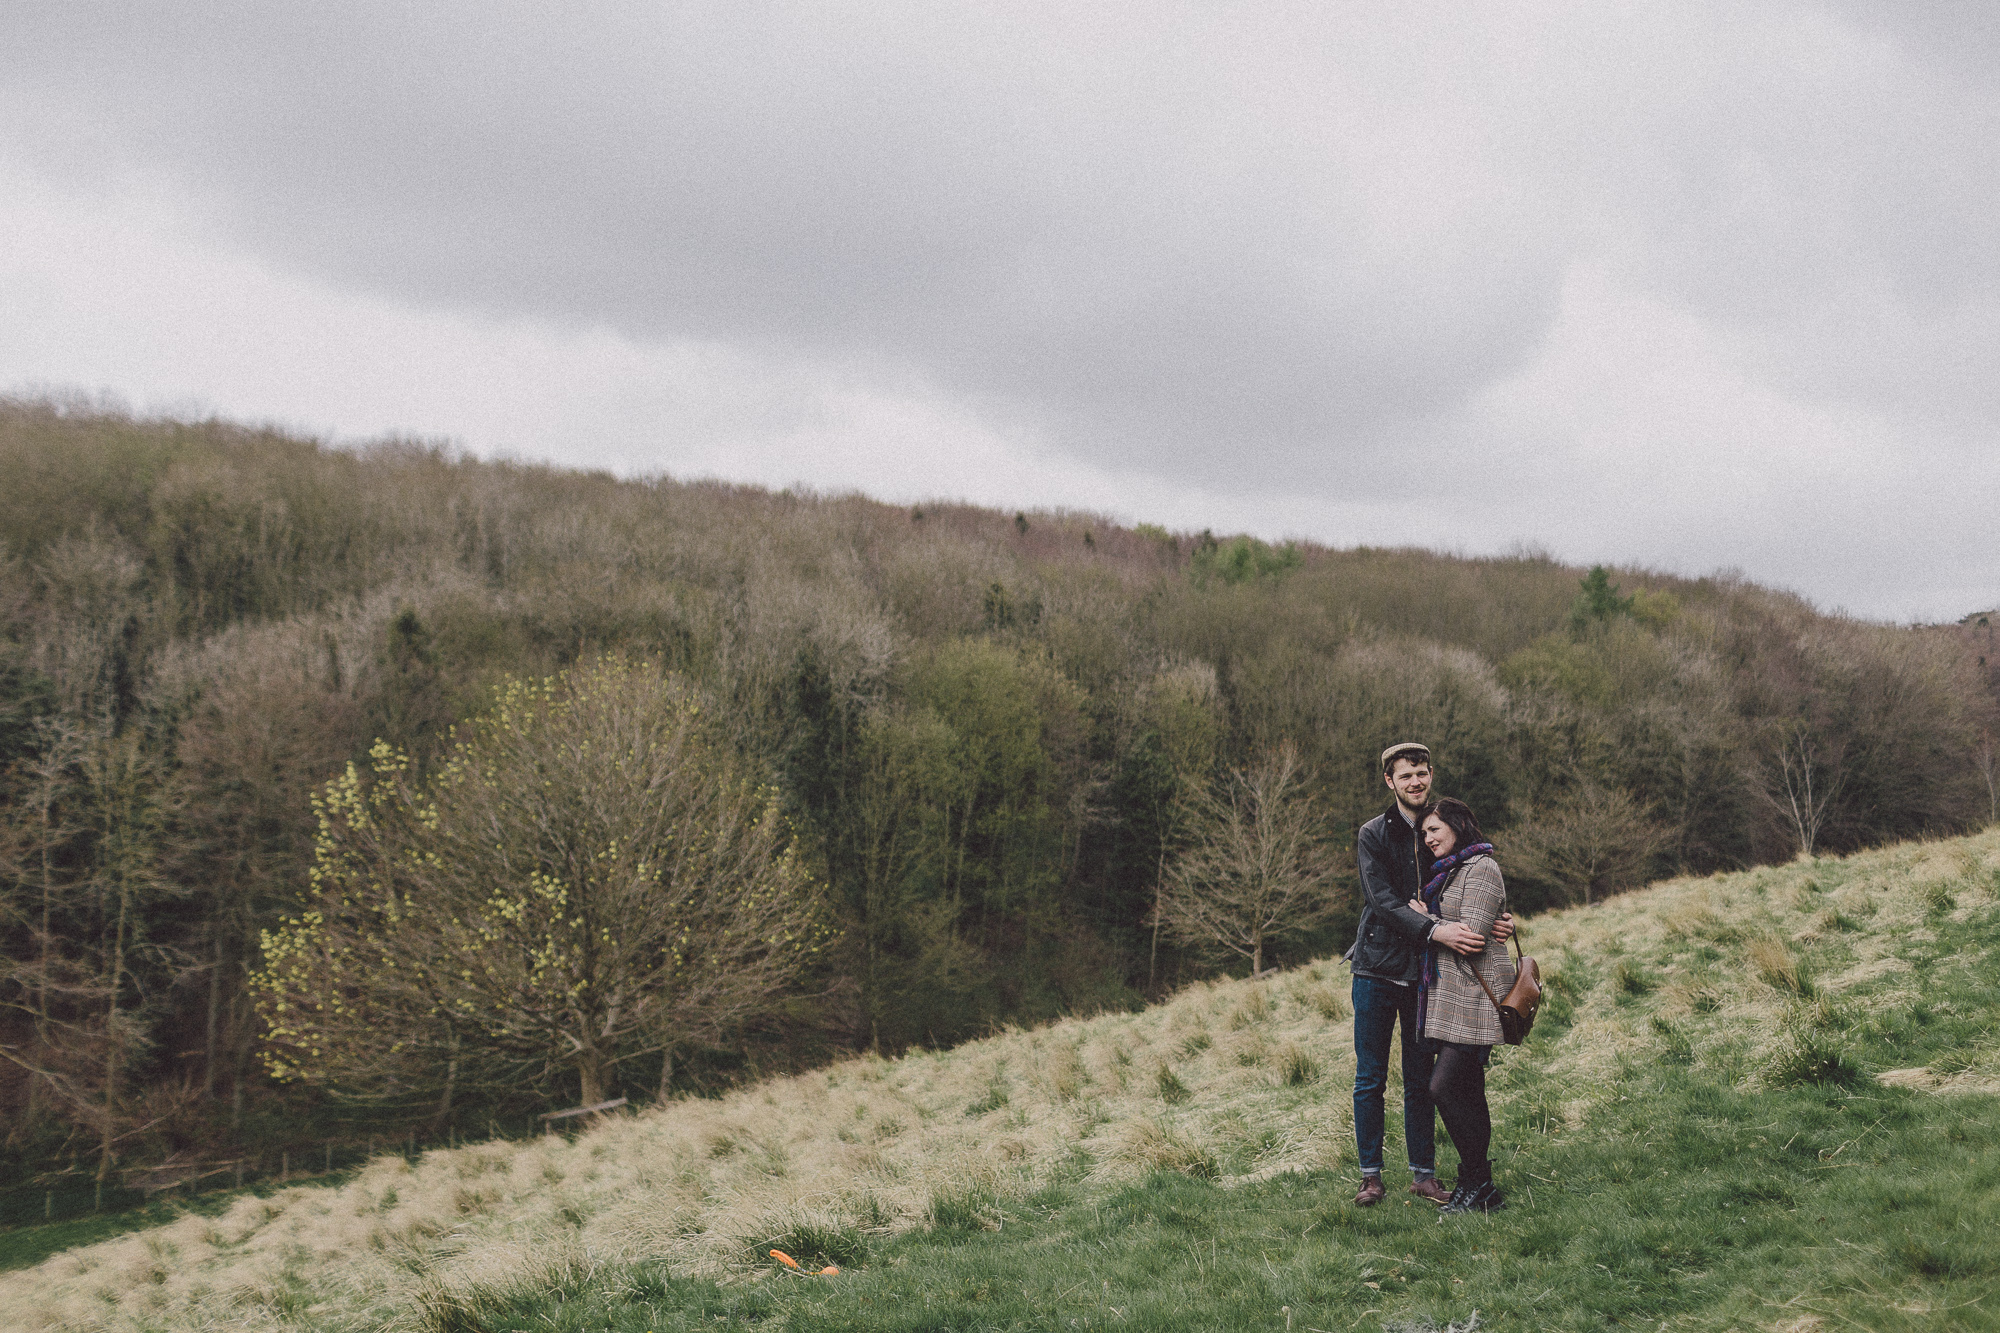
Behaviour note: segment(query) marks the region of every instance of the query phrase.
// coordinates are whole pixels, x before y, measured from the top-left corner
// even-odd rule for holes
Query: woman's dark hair
[[[1487,841],[1480,829],[1475,817],[1469,806],[1456,798],[1446,797],[1440,799],[1432,805],[1426,816],[1434,815],[1454,833],[1456,840],[1455,850],[1462,850],[1469,846]]]

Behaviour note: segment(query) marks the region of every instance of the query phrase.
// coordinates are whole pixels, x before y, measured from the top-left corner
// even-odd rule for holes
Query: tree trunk
[[[53,877],[51,861],[51,845],[52,833],[49,789],[45,784],[40,807],[40,869],[41,907],[40,962],[36,1011],[39,1037],[46,1026],[48,1018],[48,992],[52,954],[52,923]]]
[[[37,1042],[46,1042],[49,1025],[49,987],[53,962],[52,944],[53,940],[52,911],[55,890],[52,863],[54,779],[45,773],[38,793],[40,882],[41,898],[39,964],[34,1015]],[[28,1121],[36,1122],[42,1081],[40,1075],[30,1075]]]
[[[207,1010],[204,1055],[204,1097],[211,1102],[215,1097],[221,993],[221,980],[223,969],[223,931],[217,921],[212,951],[211,974]]]
[[[38,970],[33,1011],[35,1034],[38,1044],[46,1040],[49,1016],[48,1001],[51,963],[53,886],[50,847],[51,828],[48,787],[44,784],[40,809],[40,849],[41,909]],[[27,1092],[27,1122],[32,1125],[39,1121],[42,1078],[30,1073]]]
[[[668,1050],[663,1055],[663,1061],[658,1094],[660,1101],[664,1102],[669,1096],[670,1086],[675,1068],[674,1056],[672,1050]]]
[[[590,1106],[606,1100],[605,1091],[605,1070],[599,1053],[593,1049],[586,1049],[576,1058],[580,1087],[580,1106]]]
[[[452,1047],[452,1054],[448,1061],[444,1086],[437,1114],[437,1120],[441,1124],[447,1121],[451,1113],[457,1072],[459,1063],[458,1054],[459,1039],[454,1032]]]
[[[100,1186],[109,1176],[114,1152],[116,1108],[119,1090],[120,1062],[120,1037],[118,1031],[119,1000],[125,951],[125,937],[130,909],[131,887],[129,876],[121,875],[120,904],[114,935],[112,967],[106,1025],[107,1048],[103,1119],[100,1156],[96,1179]]]
[[[1163,844],[1156,868],[1156,884],[1147,991],[1149,997],[1154,994],[1158,947],[1161,924],[1160,916],[1163,896],[1165,851]]]

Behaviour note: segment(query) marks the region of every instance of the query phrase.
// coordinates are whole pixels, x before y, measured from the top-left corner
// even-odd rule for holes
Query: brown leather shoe
[[[1368,1175],[1363,1178],[1362,1185],[1354,1200],[1355,1204],[1363,1207],[1372,1206],[1382,1201],[1386,1196],[1386,1190],[1379,1175]]]
[[[1408,1188],[1410,1193],[1439,1205],[1444,1205],[1452,1196],[1433,1176],[1414,1181]]]

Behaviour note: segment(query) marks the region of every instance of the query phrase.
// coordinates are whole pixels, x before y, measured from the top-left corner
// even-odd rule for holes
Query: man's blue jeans
[[[1419,1178],[1435,1175],[1434,1108],[1429,1089],[1435,1058],[1428,1040],[1417,1036],[1416,986],[1401,986],[1387,980],[1357,975],[1352,984],[1357,1064],[1354,1091],[1354,1122],[1361,1173],[1378,1175],[1382,1172],[1385,1119],[1385,1093],[1392,1038],[1400,1022],[1405,1141],[1411,1171]]]

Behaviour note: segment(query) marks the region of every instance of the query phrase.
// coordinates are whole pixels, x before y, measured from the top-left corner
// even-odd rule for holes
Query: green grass
[[[1578,1089],[1530,1048],[1495,1061],[1496,1163],[1511,1206],[1495,1216],[1445,1219],[1396,1193],[1373,1211],[1354,1208],[1350,1178],[1321,1172],[1221,1183],[1186,1165],[1116,1189],[1069,1185],[1021,1198],[945,1196],[917,1231],[847,1239],[838,1278],[743,1272],[719,1281],[674,1278],[662,1264],[611,1265],[580,1279],[461,1291],[430,1327],[464,1333],[538,1330],[628,1333],[751,1327],[797,1330],[1274,1329],[1440,1329],[1478,1314],[1483,1328],[1566,1329],[1940,1330],[2000,1328],[2000,1102],[1987,1090],[1956,1094],[1877,1084],[1874,1072],[1924,1065],[1941,1078],[1976,1066],[1992,1048],[2000,998],[2000,913],[1988,905],[1950,923],[1948,939],[1920,930],[1894,941],[1880,978],[1832,995],[1814,981],[1855,964],[1853,934],[1842,928],[1779,938],[1769,922],[1745,922],[1742,942],[1719,930],[1669,932],[1639,953],[1593,968],[1574,952],[1550,958],[1551,1002],[1534,1040],[1551,1044],[1591,1014],[1645,1011],[1643,1044],[1618,1051],[1606,1096],[1573,1128],[1564,1119]],[[1930,885],[1913,895],[1930,920],[1961,896]],[[1731,1007],[1760,984],[1764,1015],[1753,1025]],[[1157,1076],[1163,1098],[1177,1098],[1179,1081],[1162,1065]]]
[[[1583,1134],[1543,1133],[1524,1118],[1500,1128],[1499,1175],[1512,1190],[1512,1206],[1495,1216],[1443,1219],[1426,1203],[1354,1209],[1349,1179],[1319,1173],[1227,1187],[1171,1171],[1094,1198],[1069,1190],[941,1208],[931,1228],[878,1241],[836,1279],[773,1275],[752,1284],[678,1280],[651,1263],[607,1268],[581,1279],[473,1292],[455,1299],[439,1329],[652,1332],[758,1326],[796,1330],[1283,1329],[1288,1306],[1295,1329],[1462,1323],[1477,1309],[1486,1327],[1547,1329],[1768,1327],[1815,1316],[1877,1330],[2000,1327],[2000,1227],[2000,1133],[1990,1098],[1939,1098],[1900,1089],[1861,1093],[1815,1085],[1742,1094],[1680,1067],[1628,1070],[1621,1101]]]
[[[145,1203],[44,1223],[0,1228],[0,1273],[27,1268],[63,1251],[159,1226],[187,1216],[214,1217],[224,1214],[239,1198],[268,1197],[292,1185],[267,1180],[239,1188],[212,1190],[190,1195],[168,1195]],[[354,1169],[342,1169],[301,1178],[317,1185],[336,1185],[354,1176]]]
[[[168,1202],[156,1202],[145,1206],[34,1225],[0,1229],[0,1272],[29,1267],[56,1253],[130,1232],[164,1224],[191,1210]]]

